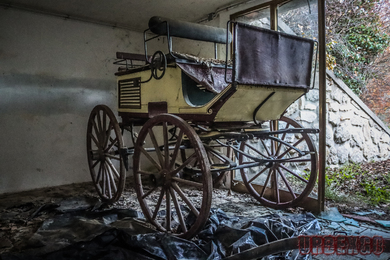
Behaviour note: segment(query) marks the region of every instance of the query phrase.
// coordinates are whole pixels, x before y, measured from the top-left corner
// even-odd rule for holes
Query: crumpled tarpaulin
[[[168,234],[154,231],[152,227],[138,218],[142,215],[134,211],[114,210],[78,215],[66,214],[60,215],[53,219],[48,219],[37,232],[37,236],[44,237],[53,234],[35,246],[44,246],[50,239],[54,246],[71,240],[75,242],[49,253],[39,254],[34,253],[10,254],[0,256],[1,260],[35,260],[50,259],[61,260],[70,259],[74,260],[97,259],[113,259],[117,260],[138,259],[221,259],[273,241],[305,234],[310,235],[317,234],[321,229],[317,220],[311,213],[301,214],[273,214],[250,220],[242,217],[229,217],[224,211],[217,209],[212,210],[209,220],[205,227],[196,238],[189,240],[182,239]],[[295,253],[287,257],[278,259],[305,259]],[[99,234],[91,239],[80,241],[81,238],[90,238],[92,230]],[[268,259],[276,259],[275,256],[268,256]]]

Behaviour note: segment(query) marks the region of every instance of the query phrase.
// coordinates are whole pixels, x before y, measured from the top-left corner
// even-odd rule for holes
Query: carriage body
[[[118,111],[122,117],[135,118],[149,118],[161,112],[177,115],[186,120],[198,122],[204,122],[210,125],[214,123],[241,124],[248,124],[270,120],[278,120],[289,106],[309,90],[311,81],[314,41],[244,24],[236,23],[234,27],[233,48],[233,65],[226,60],[221,62],[210,58],[199,58],[184,54],[170,53],[167,60],[166,75],[158,80],[152,77],[150,64],[116,73],[118,86]],[[185,58],[191,56],[191,60]]]
[[[164,77],[158,81],[154,80],[144,83],[140,83],[150,77],[150,70],[146,70],[138,72],[131,72],[122,73],[117,76],[118,92],[118,111],[121,117],[138,119],[142,118],[146,119],[160,113],[167,113],[177,115],[183,119],[195,122],[202,122],[209,125],[221,123],[229,124],[233,126],[236,124],[241,125],[253,122],[253,112],[259,104],[263,102],[271,93],[275,93],[261,108],[256,115],[257,121],[277,120],[293,102],[306,93],[306,89],[298,88],[275,86],[244,85],[240,84],[235,85],[231,84],[226,84],[220,93],[214,93],[210,91],[199,88],[199,83],[191,79],[175,62],[167,67]],[[194,67],[202,67],[202,64],[192,65]]]
[[[314,187],[317,176],[317,152],[309,135],[318,133],[318,129],[304,128],[293,120],[283,116],[287,108],[299,98],[310,90],[312,79],[314,41],[239,23],[232,23],[233,38],[227,31],[193,24],[154,17],[149,24],[149,30],[157,34],[153,39],[162,35],[167,37],[169,54],[157,51],[152,57],[148,57],[146,44],[149,40],[145,35],[145,55],[117,53],[118,63],[126,66],[117,72],[118,107],[119,123],[111,110],[103,105],[96,106],[90,114],[87,132],[87,146],[90,171],[93,181],[102,200],[112,203],[119,199],[125,184],[126,172],[130,166],[129,159],[132,155],[132,170],[139,203],[146,218],[160,231],[174,233],[186,238],[195,236],[204,226],[209,216],[213,186],[217,187],[228,173],[237,172],[249,193],[264,205],[276,208],[285,208],[303,204]],[[198,57],[173,52],[170,43],[171,36],[225,44],[227,50],[232,38],[232,62]],[[198,190],[200,194],[187,196],[184,190],[188,188],[192,190]],[[126,144],[122,136],[130,132],[132,144]],[[156,202],[150,203],[147,199],[154,196]],[[138,126],[143,126],[138,134],[134,128]],[[142,62],[140,66],[133,66],[137,60]]]

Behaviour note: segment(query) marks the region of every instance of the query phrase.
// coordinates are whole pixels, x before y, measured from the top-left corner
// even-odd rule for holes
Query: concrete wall
[[[104,103],[116,111],[116,80],[114,74],[117,69],[113,63],[116,51],[143,52],[142,34],[86,23],[63,19],[11,9],[0,9],[0,147],[0,193],[13,192],[43,187],[88,181],[90,180],[86,156],[86,129],[89,113],[96,104]]]

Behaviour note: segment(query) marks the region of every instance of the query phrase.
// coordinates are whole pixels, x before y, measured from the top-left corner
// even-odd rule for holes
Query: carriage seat
[[[176,64],[182,71],[184,73],[197,83],[199,88],[215,94],[218,94],[225,89],[228,85],[225,80],[225,61],[217,59],[207,58],[200,57],[189,54],[185,54],[181,53],[173,52],[173,54],[176,58]],[[227,73],[227,77],[230,78],[231,76],[231,69],[228,69]]]
[[[202,58],[187,54],[182,54],[174,53],[175,57],[179,57],[183,59],[176,59],[176,65],[182,70],[182,86],[183,94],[188,104],[195,106],[201,106],[207,103],[229,85],[225,80],[225,67],[220,60]],[[228,69],[226,74],[228,78],[231,78],[231,69]]]
[[[165,36],[169,38],[167,41],[168,45],[169,53],[167,56],[173,58],[176,65],[181,69],[183,73],[197,83],[196,85],[203,91],[215,94],[219,93],[229,85],[225,81],[225,62],[226,61],[215,59],[198,57],[194,55],[183,53],[173,52],[170,38],[175,37],[198,41],[209,42],[214,44],[216,54],[216,44],[224,44],[226,45],[232,41],[232,35],[227,29],[182,21],[175,20],[157,16],[150,18],[150,19],[148,25],[151,32],[159,36]],[[231,74],[230,69],[226,74],[229,78]]]

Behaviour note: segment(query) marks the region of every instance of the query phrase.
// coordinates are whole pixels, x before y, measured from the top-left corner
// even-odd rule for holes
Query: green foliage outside
[[[383,0],[372,0],[364,1],[346,0],[342,1],[338,0],[327,0],[327,62],[328,68],[334,71],[335,75],[342,79],[356,94],[360,94],[364,88],[368,80],[376,77],[375,67],[373,63],[378,56],[389,46],[390,38],[386,27],[382,24],[380,4],[384,2]]]
[[[325,194],[326,198],[339,202],[363,201],[373,205],[377,205],[383,203],[390,203],[390,173],[386,172],[378,176],[374,176],[364,169],[358,164],[351,163],[337,169],[327,169],[325,178],[326,182],[326,189]]]

